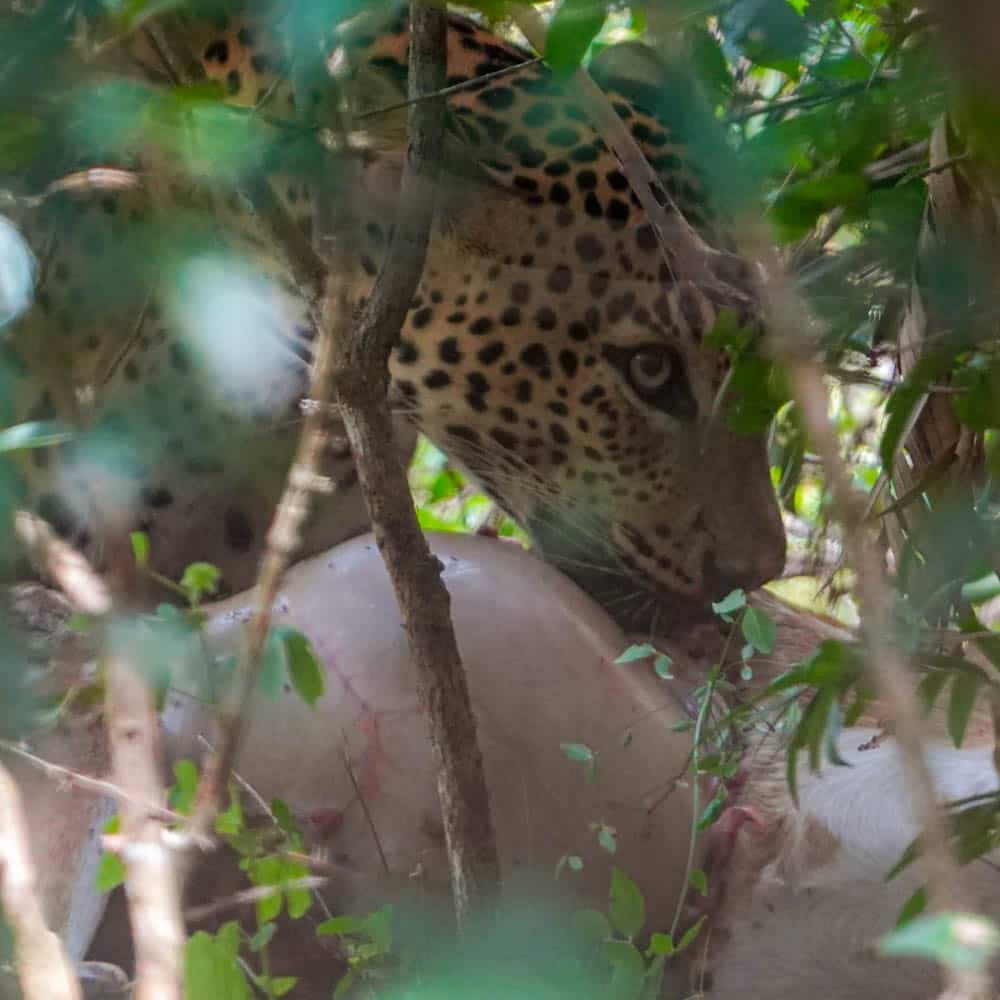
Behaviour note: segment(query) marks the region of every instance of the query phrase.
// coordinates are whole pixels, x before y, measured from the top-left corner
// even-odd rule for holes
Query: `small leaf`
[[[574,871],[579,871],[583,869],[584,865],[583,859],[580,857],[575,855],[567,856],[567,864],[570,869]]]
[[[918,916],[926,909],[928,901],[926,886],[922,886],[914,891],[904,904],[900,912],[896,925],[897,929],[909,923]]]
[[[630,645],[624,652],[613,661],[616,664],[625,664],[633,662],[653,656],[657,654],[657,649],[648,643]]]
[[[124,863],[117,855],[109,852],[104,852],[100,859],[95,881],[96,888],[100,892],[108,892],[125,883],[126,873]]]
[[[703,916],[684,933],[676,949],[677,952],[682,952],[694,942],[698,935],[707,917]]]
[[[135,531],[130,533],[130,539],[133,555],[137,566],[144,567],[148,564],[149,550],[149,540],[148,535],[140,531]]]
[[[364,926],[363,919],[349,915],[340,915],[321,922],[316,928],[316,934],[320,936],[338,936],[355,935],[362,931]]]
[[[197,791],[199,780],[199,772],[197,767],[191,760],[183,759],[174,763],[173,769],[175,782],[169,792],[168,803],[173,810],[184,815],[188,815],[192,809]]]
[[[673,675],[669,672],[673,662],[670,657],[664,654],[658,654],[654,660],[654,671],[660,679],[667,680],[673,679]]]
[[[249,947],[252,952],[259,952],[270,942],[277,930],[277,925],[273,922],[268,922],[260,926],[249,942]]]
[[[709,802],[697,822],[696,828],[698,832],[702,832],[713,824],[718,818],[722,811],[725,799],[725,794],[720,792]]]
[[[594,751],[587,745],[580,743],[561,743],[560,746],[562,751],[567,758],[573,761],[587,763],[592,763],[595,758]]]
[[[188,565],[185,569],[180,582],[181,588],[186,592],[189,602],[193,605],[197,605],[203,596],[210,595],[216,592],[221,576],[221,571],[215,566],[206,562],[196,562]]]
[[[300,631],[280,626],[274,630],[280,633],[285,649],[288,674],[293,687],[307,704],[314,706],[324,692],[325,685],[323,670],[308,639]]]
[[[296,985],[298,981],[297,977],[287,976],[273,977],[269,980],[268,985],[270,996],[276,998],[280,998],[289,992]]]
[[[776,641],[776,627],[768,616],[756,608],[748,607],[744,613],[741,625],[743,635],[749,645],[758,651],[766,654],[773,651]]]
[[[976,694],[982,682],[981,675],[965,671],[955,673],[952,683],[948,711],[948,731],[956,748],[961,746],[975,701]]]
[[[613,868],[609,898],[609,915],[614,928],[625,937],[631,939],[638,934],[645,922],[645,903],[643,895],[636,884],[620,869]]]
[[[731,592],[720,601],[712,603],[712,610],[717,615],[725,615],[730,614],[746,606],[746,595],[742,589],[738,588]]]
[[[707,877],[704,871],[700,869],[694,869],[689,876],[689,881],[692,887],[703,896],[707,896],[708,892],[708,886]]]
[[[663,955],[668,956],[674,953],[675,948],[671,934],[655,932],[651,936],[649,946],[647,952],[648,955]]]
[[[982,970],[1000,946],[1000,933],[992,921],[978,915],[952,912],[935,914],[917,918],[891,932],[880,940],[878,947],[881,954],[889,956],[918,956],[928,958],[956,969],[969,970]]]
[[[602,824],[598,834],[598,843],[604,850],[610,854],[616,853],[617,847],[616,832],[614,828]]]

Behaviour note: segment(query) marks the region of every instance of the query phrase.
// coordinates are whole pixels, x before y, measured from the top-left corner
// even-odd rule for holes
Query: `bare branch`
[[[135,1000],[180,1000],[182,984],[182,956],[185,937],[173,853],[164,840],[162,823],[165,795],[157,762],[158,717],[147,682],[117,647],[108,654],[105,714],[113,776],[111,787],[120,802],[122,857],[126,867],[126,888],[136,961]],[[49,526],[33,515],[18,511],[14,529],[35,559],[59,585],[77,610],[107,618],[112,610],[111,590],[80,553],[54,535]],[[128,581],[127,556],[114,562],[119,580]]]
[[[378,544],[394,587],[430,722],[431,737],[438,766],[438,786],[456,910],[460,925],[473,905],[494,896],[499,886],[499,867],[490,807],[469,693],[450,618],[450,598],[440,578],[440,564],[431,554],[416,520],[404,472],[392,444],[392,427],[385,401],[388,379],[387,362],[421,275],[432,222],[439,155],[443,138],[444,109],[440,101],[419,101],[420,96],[439,90],[445,83],[446,20],[443,9],[413,1],[410,12],[409,147],[401,184],[394,235],[381,271],[352,338],[340,345],[337,369],[337,394]]]
[[[14,960],[24,1000],[80,1000],[82,992],[71,963],[58,936],[47,927],[40,901],[35,868],[30,849],[30,834],[16,782],[5,768],[0,764],[0,899],[6,920],[14,935]]]

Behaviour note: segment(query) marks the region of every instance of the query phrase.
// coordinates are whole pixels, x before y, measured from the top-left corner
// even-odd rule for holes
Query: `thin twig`
[[[473,906],[494,897],[499,887],[499,865],[488,795],[467,684],[451,622],[449,596],[440,577],[440,562],[432,556],[416,519],[403,468],[392,445],[393,431],[385,399],[388,380],[387,363],[422,273],[433,216],[438,165],[444,130],[444,108],[441,101],[416,101],[409,108],[407,157],[401,182],[394,232],[383,265],[353,335],[340,345],[337,369],[337,396],[376,537],[396,595],[418,679],[422,702],[427,708],[438,774],[438,789],[456,913],[461,927]],[[413,99],[438,90],[445,84],[446,16],[443,9],[413,1],[410,10],[409,98]]]
[[[327,882],[327,878],[315,876],[306,876],[301,878],[289,880],[278,884],[257,886],[242,890],[229,896],[198,906],[188,908],[185,912],[185,919],[191,922],[197,922],[238,907],[256,903],[287,891],[302,890],[313,892],[323,887]]]
[[[446,87],[392,104],[367,111],[355,116],[358,121],[410,107],[419,102],[447,98],[457,93],[476,88],[486,83],[517,72],[523,69],[542,62],[543,58],[539,56],[474,77]]]
[[[120,800],[128,798],[124,790],[111,782],[89,776],[54,763],[36,755],[16,743],[0,739],[0,751],[14,755],[38,769],[57,782],[102,796]],[[155,802],[147,800],[136,800],[131,804],[146,811],[153,817],[163,822],[176,823],[185,823],[185,817]]]
[[[345,739],[345,744],[342,749],[343,762],[357,799],[363,812],[377,850],[384,873],[389,874],[390,868],[378,832],[364,795],[356,778],[347,748]]]
[[[0,900],[6,922],[14,935],[14,961],[23,1000],[81,1000],[82,991],[70,961],[57,934],[47,927],[42,909],[35,867],[30,848],[31,835],[16,782],[5,768],[0,765]]]

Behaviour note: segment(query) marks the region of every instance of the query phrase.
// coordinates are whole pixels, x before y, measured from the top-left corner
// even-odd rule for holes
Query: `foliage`
[[[653,88],[647,96],[690,147],[724,217],[761,211],[817,323],[814,340],[833,378],[832,412],[857,490],[894,547],[897,637],[914,664],[915,683],[928,709],[945,696],[950,738],[961,744],[978,697],[995,693],[996,677],[939,640],[942,631],[976,633],[979,651],[997,666],[1000,656],[978,615],[997,587],[1000,371],[990,273],[975,245],[917,246],[927,206],[928,140],[948,108],[945,73],[935,60],[932,28],[916,0],[663,0],[651,5],[563,0],[549,9],[548,63],[563,76],[622,41],[647,41],[679,53],[683,78],[693,81],[706,115]],[[288,121],[225,106],[223,89],[211,84],[153,87],[110,74],[81,79],[79,53],[92,57],[164,10],[206,11],[206,2],[145,0],[99,4],[45,0],[31,17],[10,3],[0,11],[0,209],[11,205],[11,220],[0,216],[0,330],[7,331],[30,305],[38,263],[23,237],[23,216],[57,209],[44,201],[47,186],[86,166],[130,165],[137,155],[174,166],[184,182],[249,187],[276,165],[314,183],[331,170],[324,132],[332,101],[304,99],[324,70],[321,36],[364,4],[288,4],[298,115]],[[773,477],[787,518],[805,529],[804,550],[815,553],[838,534],[829,521],[829,496],[780,369],[762,353],[759,340],[724,313],[711,336],[731,358],[723,417],[737,432],[769,428]],[[856,648],[830,641],[767,688],[789,732],[788,779],[794,793],[799,763],[835,762],[838,730],[858,719],[873,694]],[[942,492],[930,478],[908,493],[882,487],[928,394],[984,446],[985,460],[974,484]],[[117,638],[139,650],[157,686],[164,691],[179,650],[189,646],[202,624],[201,602],[215,591],[218,576],[208,564],[193,564],[178,582],[155,577],[148,565],[150,539],[133,538],[135,561],[177,599],[122,629]],[[409,473],[423,528],[488,532],[527,541],[520,530],[424,440]],[[138,225],[94,275],[102,296],[127,300],[134,276],[164,272],[181,279],[192,256],[215,246],[199,219],[179,215],[165,223]],[[258,909],[258,936],[246,940],[235,924],[190,940],[187,973],[218,997],[247,995],[237,956],[267,955],[266,930],[281,908],[300,918],[307,900],[290,889],[276,893]],[[643,995],[659,961],[689,943],[657,930],[644,954],[632,940],[643,920],[630,889],[618,878],[607,917],[585,919],[599,930],[616,995]],[[20,496],[11,470],[25,453],[66,444],[70,431],[46,418],[14,424],[8,412],[16,374],[5,352],[0,358],[0,508],[12,510]],[[715,719],[707,705],[733,681],[717,669],[697,692],[695,772],[728,779],[738,759],[730,736],[753,719],[751,709]],[[323,696],[323,675],[304,636],[277,628],[269,642],[262,686],[274,695],[286,679],[310,705]],[[750,660],[775,648],[775,626],[736,591],[713,606],[736,638],[742,680],[751,680]],[[283,885],[298,870],[261,846],[235,806],[220,820],[256,884]],[[903,315],[915,289],[930,319],[945,317],[922,360],[901,379],[894,366]],[[378,921],[326,928],[350,943],[354,974],[364,979],[385,950]],[[970,857],[993,845],[998,804],[991,799],[962,811]],[[924,925],[885,947],[937,954],[954,946],[955,922]],[[635,646],[618,658],[623,667],[649,658],[658,678],[671,682],[671,659],[651,646]],[[696,818],[692,836],[712,824],[726,804],[725,780]],[[592,776],[600,756],[584,743],[567,743],[562,751]],[[269,980],[260,964],[255,986],[276,997],[287,985]],[[971,108],[962,120],[969,134],[991,129]],[[959,122],[948,120],[958,158],[966,156]],[[491,19],[504,13],[499,0],[473,5]],[[178,773],[179,810],[191,789],[187,770]],[[113,861],[103,862],[103,885],[121,876]],[[281,842],[296,842],[296,832],[279,820]],[[613,845],[613,832],[599,826],[593,831]],[[691,885],[703,892],[702,877],[690,870]]]

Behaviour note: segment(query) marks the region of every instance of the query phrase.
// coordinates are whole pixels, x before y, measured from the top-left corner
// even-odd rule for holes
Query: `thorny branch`
[[[457,917],[461,925],[472,907],[496,894],[500,873],[487,789],[466,680],[450,618],[450,599],[440,577],[440,565],[431,553],[416,520],[403,469],[392,446],[392,428],[385,398],[388,381],[387,362],[422,273],[433,218],[434,196],[444,124],[443,103],[417,99],[442,87],[445,81],[446,17],[443,8],[413,2],[410,7],[409,144],[400,190],[394,235],[374,288],[352,336],[339,345],[336,384],[345,429],[350,442],[375,534],[396,594],[430,724],[431,738],[438,767],[438,786]]]

